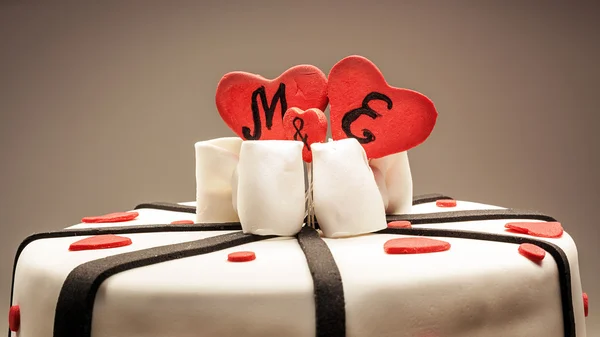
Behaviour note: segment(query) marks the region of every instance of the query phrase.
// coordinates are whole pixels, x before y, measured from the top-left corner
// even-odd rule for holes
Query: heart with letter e
[[[379,69],[369,60],[360,56],[350,56],[340,61],[331,69],[328,79],[328,95],[330,103],[330,107],[332,134],[332,139],[356,138],[362,145],[369,158],[378,158],[395,153],[406,151],[420,144],[426,140],[432,131],[437,118],[437,112],[432,102],[424,95],[412,90],[391,87],[387,83]]]

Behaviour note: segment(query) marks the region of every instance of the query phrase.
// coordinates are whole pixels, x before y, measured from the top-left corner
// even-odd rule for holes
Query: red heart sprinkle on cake
[[[216,103],[219,113],[226,124],[239,136],[245,140],[286,140],[282,122],[284,116],[288,108],[295,107],[304,110],[312,108],[325,109],[328,103],[327,90],[327,79],[324,73],[316,67],[311,65],[299,65],[289,69],[274,80],[269,80],[258,75],[244,72],[232,72],[225,75],[219,82],[216,93]]]
[[[139,213],[133,211],[131,212],[119,212],[107,214],[100,216],[95,216],[81,218],[83,223],[104,223],[123,222],[133,220],[138,217]]]
[[[536,237],[555,238],[559,238],[563,235],[563,230],[562,225],[558,222],[513,222],[505,224],[505,227],[510,230],[514,232],[531,235]]]
[[[254,252],[250,251],[239,251],[241,252],[236,252],[228,254],[228,261],[233,262],[246,262],[250,261],[255,260],[256,257]]]
[[[19,331],[20,325],[20,308],[18,305],[14,305],[10,307],[9,312],[9,319],[8,319],[10,331],[15,332]]]
[[[584,314],[586,318],[588,316],[589,300],[587,293],[583,292],[585,293],[582,293],[584,308]]]
[[[121,247],[133,244],[130,238],[115,235],[111,234],[106,234],[104,235],[100,235],[94,236],[80,240],[71,244],[69,248],[70,251],[74,251],[91,250],[113,248]]]
[[[388,228],[412,228],[411,222],[409,221],[391,221],[393,222],[389,222],[387,225]]]
[[[194,224],[195,222],[191,220],[177,220],[170,223],[171,224]]]
[[[518,250],[520,254],[533,261],[537,263],[543,260],[546,254],[545,250],[536,245],[528,243],[524,243],[519,246]]]
[[[316,142],[323,142],[326,140],[327,126],[327,119],[325,115],[321,110],[314,108],[304,110],[294,107],[288,109],[283,119],[283,127],[288,140],[302,141],[304,145],[302,152],[302,157],[305,162],[312,162],[312,153],[310,149],[310,145]]]
[[[400,238],[388,240],[384,245],[384,251],[389,254],[414,254],[438,252],[449,250],[451,246],[450,243],[444,241],[421,237],[411,237],[409,238]]]
[[[422,143],[428,138],[434,127],[438,114],[431,100],[422,94],[411,90],[392,87],[388,85],[381,72],[371,61],[361,56],[349,56],[340,61],[331,69],[328,79],[328,93],[330,104],[332,139],[356,138],[364,148],[369,158],[377,158],[408,150]]]
[[[441,199],[436,201],[436,206],[439,207],[456,207],[457,203],[457,201],[452,199]]]

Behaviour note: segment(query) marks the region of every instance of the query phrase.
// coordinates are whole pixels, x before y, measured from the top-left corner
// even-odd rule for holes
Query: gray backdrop
[[[597,102],[600,73],[598,5],[593,3],[513,1],[509,2],[392,1],[380,2],[240,1],[184,2],[112,1],[77,3],[32,4],[15,0],[0,0],[0,146],[2,157],[0,168],[1,218],[0,279],[0,328],[5,331],[13,256],[19,242],[31,232],[59,229],[78,222],[81,217],[128,209],[143,201],[193,201],[195,187],[193,142],[232,134],[215,111],[214,94],[219,78],[228,71],[245,70],[273,78],[294,64],[312,63],[327,73],[335,62],[350,54],[362,54],[377,63],[390,84],[422,91],[436,103],[440,116],[431,138],[410,153],[416,193],[443,192],[458,198],[500,205],[541,210],[559,218],[578,244],[583,286],[590,296],[590,316],[587,320],[589,335],[600,334],[600,304],[598,229],[596,210],[600,207]]]

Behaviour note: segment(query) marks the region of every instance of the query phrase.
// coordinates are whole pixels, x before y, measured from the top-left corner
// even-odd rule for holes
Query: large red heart
[[[315,108],[304,110],[294,107],[287,110],[283,120],[283,126],[288,140],[302,141],[304,145],[302,152],[303,160],[307,162],[312,162],[312,153],[310,147],[310,145],[316,142],[323,142],[326,140],[327,126],[327,119],[324,113],[320,110]]]
[[[283,118],[288,108],[295,107],[305,110],[312,108],[325,109],[328,103],[327,92],[327,79],[324,73],[316,67],[311,65],[299,65],[291,68],[272,81],[261,76],[244,72],[232,72],[225,75],[219,82],[216,93],[216,106],[223,120],[237,135],[246,140],[285,140],[286,138],[282,123]]]
[[[433,130],[437,117],[437,112],[432,101],[422,94],[411,90],[392,87],[388,85],[380,71],[372,62],[361,56],[350,56],[341,60],[332,68],[328,78],[328,93],[330,104],[331,126],[333,139],[356,138],[364,148],[369,158],[377,158],[411,149],[425,141]]]

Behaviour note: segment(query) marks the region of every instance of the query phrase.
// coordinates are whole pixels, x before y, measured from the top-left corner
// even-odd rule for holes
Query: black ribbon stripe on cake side
[[[109,277],[123,271],[182,258],[205,254],[244,244],[272,238],[274,236],[259,236],[235,232],[194,241],[156,247],[115,255],[85,263],[75,268],[67,277],[60,292],[55,312],[54,329],[53,336],[58,337],[91,337],[91,327],[95,297],[101,283]]]
[[[24,239],[18,247],[15,255],[13,267],[13,279],[11,288],[14,288],[14,278],[19,257],[24,249],[30,244],[38,240],[46,239],[70,237],[87,236],[110,234],[118,235],[127,234],[159,233],[172,232],[186,232],[209,231],[232,231],[241,230],[241,223],[229,222],[227,223],[182,224],[157,224],[145,225],[123,226],[84,228],[66,229],[55,231],[36,233],[31,235]],[[11,304],[12,302],[12,289],[11,291]]]
[[[339,270],[332,254],[327,245],[321,237],[318,231],[305,225],[297,236],[299,244],[305,255],[313,281],[316,315],[316,337],[345,337],[346,333],[345,300],[341,276]]]
[[[377,234],[398,234],[414,236],[443,237],[490,241],[514,244],[530,243],[538,246],[548,252],[553,258],[557,264],[561,299],[564,327],[564,337],[576,337],[575,319],[573,305],[570,264],[568,258],[564,252],[558,245],[542,240],[527,237],[458,230],[422,228],[387,228],[375,233]]]

